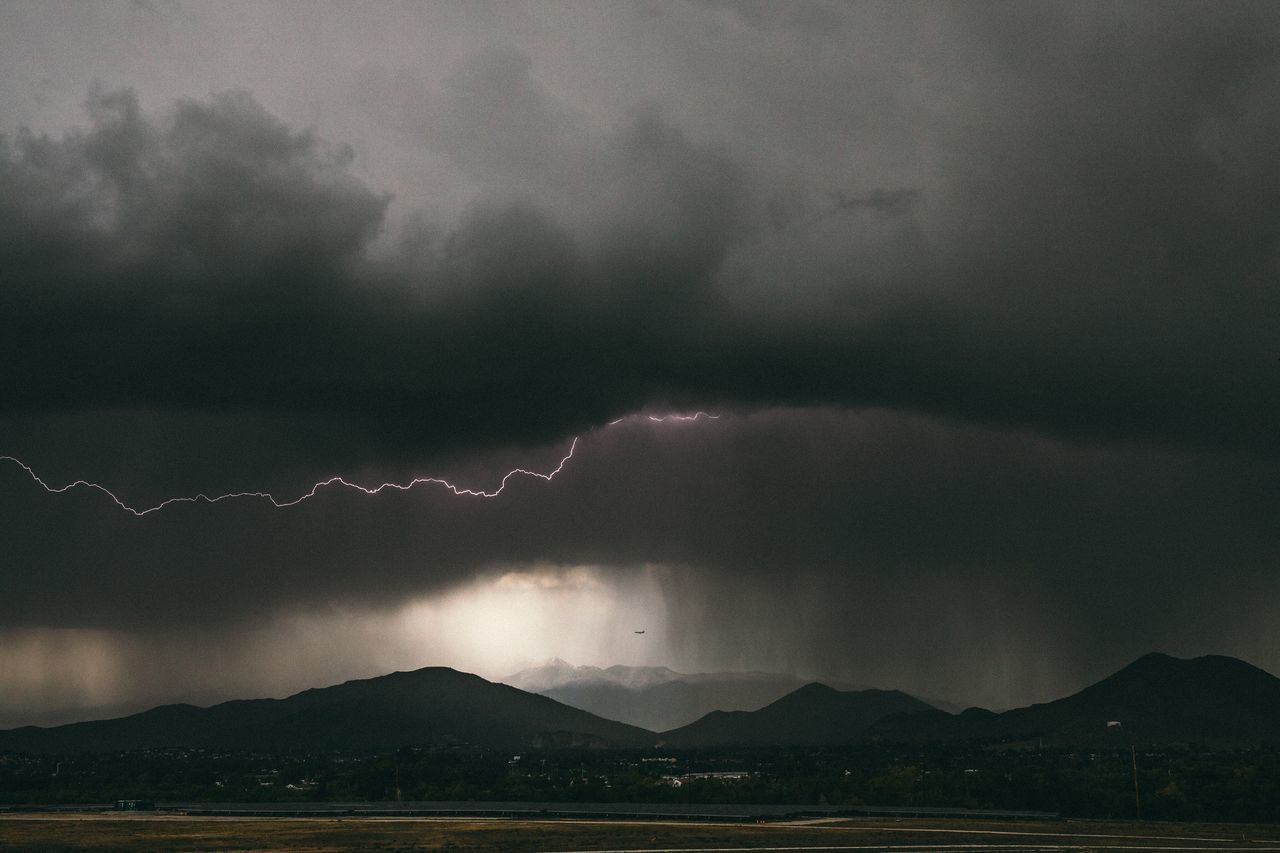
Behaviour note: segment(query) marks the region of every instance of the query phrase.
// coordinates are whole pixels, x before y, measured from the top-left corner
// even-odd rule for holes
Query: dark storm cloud
[[[1178,430],[1210,440],[1236,438],[1271,445],[1277,421],[1276,287],[1280,172],[1265,151],[1280,116],[1263,93],[1280,82],[1280,44],[1274,8],[1233,5],[1220,17],[1213,6],[1090,5],[1045,7],[1030,15],[1002,15],[1009,7],[978,9],[969,24],[988,52],[979,78],[991,91],[971,120],[981,127],[979,157],[957,163],[955,190],[964,215],[959,252],[963,289],[952,296],[948,332],[969,355],[966,371],[982,378],[961,410],[1005,409],[1021,405],[1044,420],[1083,429],[1092,421],[1116,432]]]
[[[159,125],[142,115],[132,92],[94,94],[87,105],[94,122],[91,130],[54,140],[25,133],[8,145],[0,165],[3,289],[5,354],[3,379],[10,408],[250,404],[287,378],[262,371],[276,350],[288,350],[305,339],[306,323],[319,313],[329,327],[342,312],[340,293],[346,271],[379,225],[385,201],[343,174],[344,151],[329,151],[311,137],[288,130],[245,94],[226,94],[207,103],[185,102]],[[314,388],[316,376],[296,378]]]
[[[665,210],[664,234],[638,224],[616,238],[590,270],[572,237],[529,201],[481,202],[447,235],[407,228],[390,257],[373,258],[369,243],[382,226],[385,201],[345,173],[350,154],[280,125],[245,93],[220,96],[207,103],[185,102],[160,121],[143,116],[130,92],[97,94],[90,99],[91,130],[57,139],[23,135],[8,145],[2,166],[3,374],[8,411],[120,408],[237,409],[325,413],[372,421],[392,439],[411,427],[419,440],[446,442],[489,429],[497,439],[548,434],[642,403],[652,388],[673,382],[653,367],[669,337],[675,346],[715,318],[706,315],[708,281],[732,228],[741,174],[721,153],[696,147],[655,115],[640,115],[612,141],[613,155]]]
[[[778,197],[717,144],[695,142],[651,108],[639,108],[623,126],[603,132],[540,86],[527,56],[500,49],[466,62],[435,94],[406,102],[407,128],[474,178],[482,197],[456,226],[399,227],[384,220],[387,199],[349,175],[350,151],[285,126],[243,93],[181,103],[160,117],[145,116],[129,92],[93,94],[88,130],[57,139],[23,134],[8,143],[0,172],[0,272],[4,281],[3,379],[8,411],[135,407],[327,413],[363,422],[393,443],[545,439],[656,400],[884,404],[1066,432],[1273,445],[1280,392],[1276,276],[1280,176],[1267,144],[1280,126],[1269,92],[1278,80],[1277,25],[1265,7],[1170,6],[957,8],[953,38],[973,87],[960,120],[933,132],[950,157],[937,185],[857,191],[829,187],[824,206],[850,216],[846,228],[814,238],[836,246],[889,226],[881,246],[850,255],[843,285],[814,289],[804,248],[813,216],[776,218]],[[762,253],[772,300],[744,298],[730,263],[734,253]]]

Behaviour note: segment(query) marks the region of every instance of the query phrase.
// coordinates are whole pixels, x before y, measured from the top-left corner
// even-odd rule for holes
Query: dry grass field
[[[1031,823],[874,819],[803,821],[762,824],[723,824],[548,820],[376,818],[226,818],[157,814],[84,813],[0,815],[0,850],[7,851],[344,851],[540,851],[885,850],[913,851],[1152,850],[1229,850],[1280,851],[1280,827],[1059,821]]]

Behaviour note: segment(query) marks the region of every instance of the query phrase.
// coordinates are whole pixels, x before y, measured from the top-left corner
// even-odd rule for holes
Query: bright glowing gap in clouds
[[[418,649],[433,649],[432,660],[498,679],[526,666],[557,656],[578,664],[608,666],[613,664],[654,665],[665,663],[666,607],[659,587],[661,568],[649,567],[629,574],[604,573],[589,567],[530,567],[485,578],[447,595],[410,604],[400,612],[398,631]]]
[[[0,632],[0,729],[30,723],[57,723],[124,713],[167,702],[184,701],[207,704],[231,698],[280,697],[307,688],[427,666],[447,666],[497,680],[555,656],[583,665],[657,665],[666,663],[667,614],[661,591],[662,566],[608,571],[586,566],[522,566],[493,571],[449,592],[389,610],[371,611],[329,610],[282,614],[256,625],[229,625],[192,636],[39,628]]]

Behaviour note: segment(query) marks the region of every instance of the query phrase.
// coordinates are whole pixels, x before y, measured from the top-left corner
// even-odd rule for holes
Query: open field
[[[600,851],[862,850],[940,851],[1225,850],[1280,851],[1280,827],[1263,826],[1062,821],[1026,822],[989,822],[944,820],[824,819],[756,824],[547,820],[379,818],[246,818],[200,817],[170,814],[104,813],[0,815],[0,850],[65,851],[97,850],[250,851],[292,850],[311,851],[393,850],[508,851],[519,852]]]

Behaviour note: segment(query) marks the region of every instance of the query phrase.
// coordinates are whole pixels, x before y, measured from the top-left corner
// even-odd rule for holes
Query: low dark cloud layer
[[[974,696],[974,673],[1001,664],[1015,683],[987,688],[1003,698],[1037,696],[1154,648],[1247,649],[1255,658],[1276,653],[1262,605],[1280,549],[1275,533],[1277,464],[1250,455],[1077,444],[881,411],[785,410],[686,425],[654,424],[642,418],[585,436],[570,464],[553,483],[518,479],[497,499],[461,499],[432,486],[373,498],[336,490],[284,511],[250,500],[208,506],[179,506],[136,520],[96,493],[50,496],[6,471],[2,511],[15,522],[6,546],[15,563],[40,569],[7,577],[0,621],[12,627],[58,626],[170,632],[331,608],[384,609],[519,566],[590,566],[607,578],[661,565],[671,614],[665,639],[675,655],[710,666],[774,666],[885,683],[908,677],[923,690],[930,678],[956,694]],[[541,454],[550,469],[560,448]]]

